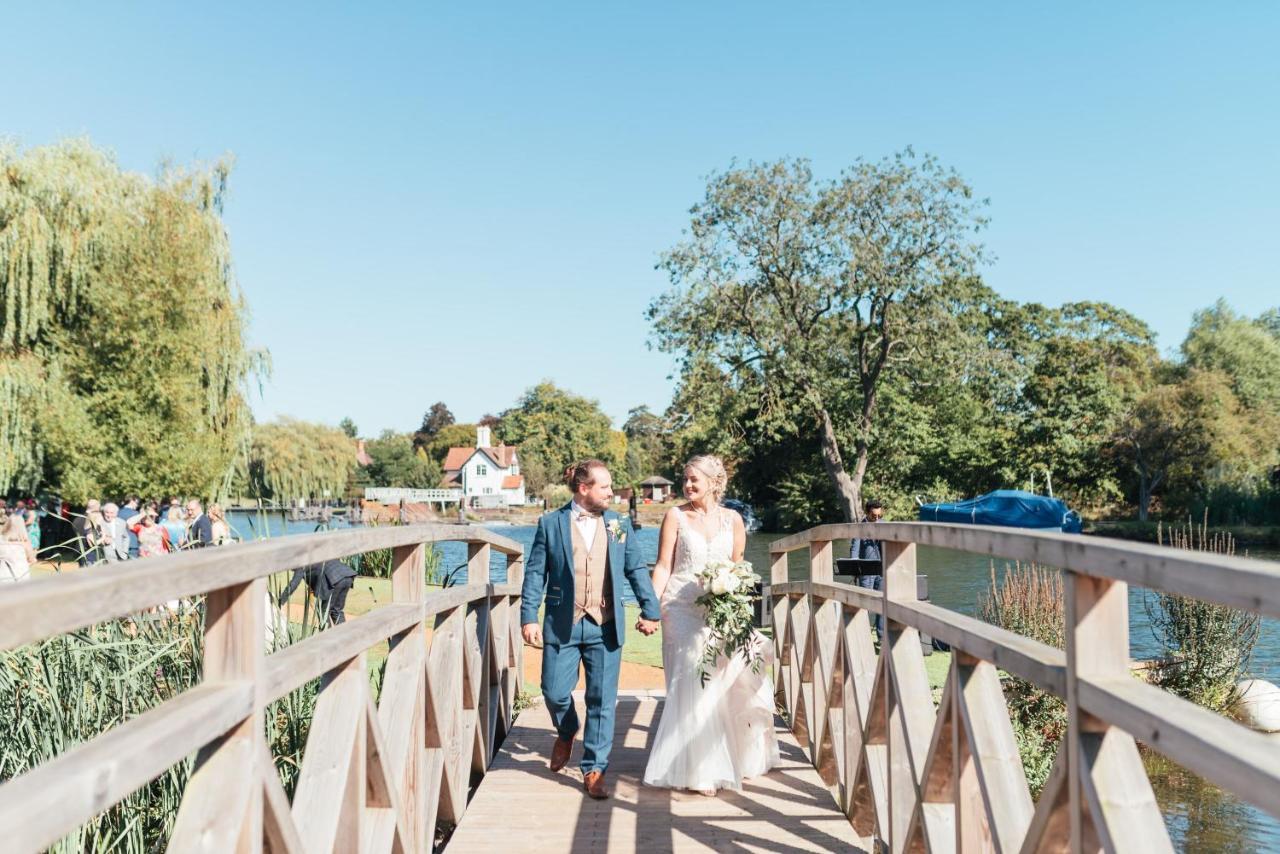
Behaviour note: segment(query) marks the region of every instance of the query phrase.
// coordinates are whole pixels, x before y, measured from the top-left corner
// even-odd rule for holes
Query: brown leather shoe
[[[594,799],[601,800],[609,798],[610,794],[605,784],[603,771],[593,771],[585,774],[584,779],[584,787],[589,797]]]
[[[569,760],[572,750],[573,740],[563,740],[557,737],[552,747],[549,765],[549,769],[553,772],[557,772],[563,768]]]

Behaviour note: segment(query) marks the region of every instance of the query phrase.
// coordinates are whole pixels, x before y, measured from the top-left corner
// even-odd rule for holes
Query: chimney
[[[476,447],[485,448],[490,446],[490,428],[486,426],[477,426],[477,442]]]

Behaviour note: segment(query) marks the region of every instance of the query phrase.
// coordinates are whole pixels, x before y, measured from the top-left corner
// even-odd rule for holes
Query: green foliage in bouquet
[[[744,561],[713,560],[708,562],[697,576],[704,593],[695,600],[704,610],[706,624],[710,631],[698,669],[703,688],[721,655],[728,658],[739,654],[757,673],[763,660],[763,651],[759,636],[753,630],[755,603],[761,598],[755,591],[762,578],[754,572],[751,563]]]

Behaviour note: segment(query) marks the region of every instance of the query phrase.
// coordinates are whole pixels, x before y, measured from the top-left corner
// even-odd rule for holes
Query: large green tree
[[[1280,319],[1276,309],[1255,320],[1239,315],[1223,300],[1219,300],[1215,305],[1197,312],[1181,349],[1186,364],[1195,368],[1220,371],[1229,377],[1234,392],[1244,406],[1253,410],[1280,412]]]
[[[233,279],[229,245],[221,217],[229,165],[166,171],[155,180],[121,170],[112,157],[81,140],[27,150],[0,145],[0,436],[0,491],[52,488],[73,501],[121,493],[215,495],[225,490],[236,458],[247,449],[250,423],[244,388],[265,369],[265,356],[245,347],[246,308]]]
[[[366,442],[366,451],[372,460],[366,471],[372,486],[428,489],[438,487],[443,476],[439,463],[422,448],[414,448],[412,435],[386,430],[379,438]]]
[[[455,424],[455,417],[444,402],[438,400],[424,415],[420,427],[413,434],[413,442],[415,449],[421,448],[430,444],[437,435],[445,428]]]
[[[526,391],[515,406],[501,414],[501,437],[507,444],[518,445],[521,468],[531,493],[538,495],[546,485],[558,483],[565,467],[584,457],[598,457],[617,472],[625,462],[627,443],[626,434],[612,429],[610,420],[595,400],[582,397],[544,381]]]
[[[1019,443],[1023,472],[1031,471],[1041,481],[1083,504],[1095,505],[1122,497],[1119,473],[1107,466],[1105,453],[1120,421],[1152,384],[1152,372],[1160,362],[1152,329],[1133,315],[1106,303],[1070,303],[1055,309],[1028,306],[1031,340],[1026,350],[1030,370],[1021,389]]]
[[[1186,496],[1200,489],[1211,472],[1221,477],[1233,470],[1245,473],[1263,459],[1274,460],[1276,419],[1259,419],[1244,408],[1232,388],[1231,378],[1223,372],[1190,368],[1148,390],[1120,423],[1114,442],[1114,453],[1134,468],[1138,481],[1138,519],[1147,520],[1153,497],[1166,490]]]
[[[466,423],[464,424],[451,424],[443,427],[424,443],[417,445],[427,456],[438,464],[442,464],[450,448],[455,447],[475,447],[477,436],[476,424]],[[414,439],[416,445],[419,434],[415,434]]]
[[[275,501],[279,503],[303,499],[337,498],[343,496],[347,482],[355,467],[355,442],[341,429],[285,417],[275,421],[254,426],[250,452],[234,487],[237,493]]]
[[[967,183],[931,157],[917,158],[910,150],[877,163],[860,161],[832,181],[816,181],[806,160],[786,160],[731,169],[710,178],[704,199],[693,207],[689,237],[664,255],[661,262],[675,287],[649,307],[661,347],[686,359],[707,356],[731,372],[749,364],[760,373],[764,398],[755,417],[802,423],[817,436],[822,462],[845,520],[857,519],[873,441],[879,393],[914,348],[928,340],[941,310],[933,298],[945,283],[970,276],[982,254],[973,234],[986,223]],[[842,441],[838,413],[855,412],[848,438]]]

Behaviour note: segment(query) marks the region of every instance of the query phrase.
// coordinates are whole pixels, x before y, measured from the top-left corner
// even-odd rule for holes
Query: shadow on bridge
[[[554,735],[548,714],[540,704],[523,712],[485,776],[446,849],[450,854],[498,850],[682,852],[686,851],[797,852],[855,850],[855,834],[792,734],[778,724],[783,764],[766,776],[747,782],[741,792],[724,791],[713,799],[694,793],[647,787],[640,783],[663,703],[660,697],[641,694],[620,696],[615,721],[615,740],[607,778],[614,794],[607,802],[587,799],[576,763],[582,743],[578,739],[570,766],[555,774],[546,765]]]

